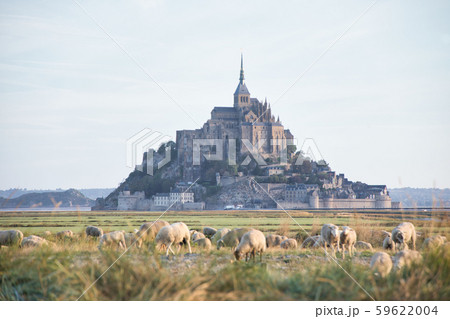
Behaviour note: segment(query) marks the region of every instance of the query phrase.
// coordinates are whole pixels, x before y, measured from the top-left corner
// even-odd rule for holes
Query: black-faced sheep
[[[253,230],[249,228],[235,228],[229,232],[224,235],[221,239],[217,241],[217,250],[220,250],[221,247],[229,247],[233,250],[236,246],[237,247],[243,235],[251,230]]]
[[[195,240],[193,243],[194,246],[198,246],[198,247],[203,249],[207,251],[210,251],[211,249],[211,243],[210,239],[206,238],[202,238]]]
[[[101,251],[104,246],[111,246],[116,245],[120,248],[126,250],[127,246],[126,247],[125,235],[125,231],[112,231],[114,232],[107,233],[100,237],[98,248]]]
[[[355,244],[355,248],[362,250],[369,251],[373,251],[373,248],[371,244],[367,242],[361,241],[357,241]]]
[[[375,275],[378,275],[384,278],[385,277],[389,274],[392,268],[393,264],[391,258],[387,253],[383,252],[376,252],[372,257],[370,265],[371,269],[374,271]]]
[[[157,235],[155,240],[157,249],[161,249],[164,246],[166,249],[166,256],[171,252],[175,255],[171,247],[173,245],[178,245],[178,249],[177,254],[182,246],[179,245],[183,244],[188,246],[189,253],[192,253],[190,243],[190,233],[188,227],[183,222],[179,222],[168,226],[161,228]]]
[[[357,237],[356,231],[351,228],[346,226],[344,226],[341,233],[340,234],[340,241],[342,248],[342,258],[345,259],[345,251],[348,250],[349,254],[349,256],[352,256],[354,251],[354,247],[356,243]]]
[[[206,238],[212,238],[215,234],[217,231],[217,229],[210,227],[203,227],[202,233],[204,234]]]
[[[223,228],[218,230],[217,231],[211,239],[212,244],[216,245],[218,240],[219,240],[226,234],[231,231],[231,230],[227,228]]]
[[[297,249],[297,242],[296,240],[292,238],[289,238],[284,240],[280,243],[280,247],[284,249]]]
[[[331,249],[332,249],[333,257],[336,257],[336,252],[335,254],[336,249],[339,253],[339,248],[340,234],[338,226],[331,224],[324,224],[321,230],[321,236],[324,241],[324,245],[323,246],[325,250],[326,253],[327,251],[327,244],[330,245]]]
[[[99,237],[103,236],[104,233],[102,229],[98,227],[92,226],[88,226],[85,231],[87,237],[92,236],[90,237],[95,237],[99,238]]]
[[[245,233],[242,237],[239,244],[235,250],[234,253],[236,260],[240,260],[241,256],[245,254],[245,260],[248,261],[249,253],[253,257],[253,261],[255,261],[255,257],[256,253],[260,253],[260,262],[262,262],[262,254],[266,248],[266,240],[264,235],[261,231],[257,230],[251,230]]]
[[[419,263],[422,259],[422,257],[418,251],[404,250],[398,252],[394,257],[395,262],[394,267],[397,270],[405,266],[408,267],[415,263]]]
[[[17,230],[3,230],[5,231],[0,231],[0,246],[19,246],[20,248],[23,238],[23,234],[21,231]]]
[[[416,234],[415,228],[413,224],[408,222],[404,222],[397,226],[392,232],[392,233],[391,237],[394,244],[394,252],[396,249],[397,244],[399,244],[401,250],[402,249],[408,249],[408,245],[407,245],[409,241],[412,241],[414,251],[416,248],[415,244],[417,235]]]

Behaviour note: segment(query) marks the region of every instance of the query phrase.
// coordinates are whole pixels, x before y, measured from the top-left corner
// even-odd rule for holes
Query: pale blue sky
[[[73,1],[34,1],[0,1],[0,164],[0,187],[60,188],[115,187],[131,170],[126,165],[125,139],[146,127],[174,136],[177,129],[192,129],[198,127],[136,65]],[[450,187],[449,118],[450,114],[450,5],[448,1],[382,1],[378,1],[271,109],[300,141],[308,137],[314,138],[324,157],[335,171],[345,173],[350,179],[397,187]],[[240,51],[244,52],[246,83],[253,96],[273,103],[316,58],[369,6],[372,1],[146,1],[83,1],[79,3],[138,61],[197,122],[203,124],[209,117],[213,106],[232,106],[232,95],[238,83]]]

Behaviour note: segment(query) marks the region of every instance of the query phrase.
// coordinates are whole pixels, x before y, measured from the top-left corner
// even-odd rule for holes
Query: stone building
[[[235,145],[229,143],[236,143],[237,155],[237,159],[241,155],[248,153],[249,151],[243,140],[247,140],[255,147],[264,141],[259,150],[260,155],[264,158],[269,158],[277,159],[281,153],[294,138],[290,131],[283,126],[279,118],[275,119],[267,99],[263,102],[251,96],[245,82],[243,64],[243,59],[241,54],[241,66],[239,82],[233,96],[234,102],[232,107],[224,107],[220,106],[214,107],[211,113],[211,118],[204,124],[202,128],[193,130],[183,130],[177,131],[176,140],[179,164],[183,167],[183,179],[190,182],[200,176],[200,165],[194,165],[193,152],[193,139],[219,139],[223,141],[223,150],[224,158],[226,160],[229,148]]]

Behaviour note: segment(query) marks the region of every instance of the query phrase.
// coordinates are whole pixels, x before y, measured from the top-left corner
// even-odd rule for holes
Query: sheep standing
[[[396,249],[396,245],[398,244],[400,245],[400,249],[408,249],[408,245],[407,245],[409,241],[412,241],[414,251],[416,248],[415,244],[417,235],[416,234],[415,228],[413,224],[408,222],[404,222],[397,226],[392,232],[392,233],[391,237],[394,244],[394,252]]]
[[[217,229],[210,227],[204,227],[202,231],[202,232],[206,237],[207,238],[212,238],[214,236],[217,231]]]
[[[235,228],[229,232],[224,235],[221,239],[217,241],[217,250],[220,250],[221,247],[229,247],[233,250],[236,246],[238,246],[241,239],[243,235],[251,230],[253,230],[249,228]]]
[[[19,246],[20,248],[23,238],[23,234],[21,231],[17,230],[3,230],[5,231],[0,231],[0,246]]]
[[[193,243],[194,246],[197,246],[207,251],[210,251],[211,249],[211,240],[207,238],[202,238],[195,240]]]
[[[383,252],[376,252],[372,257],[370,265],[371,269],[374,271],[375,275],[379,275],[383,278],[387,276],[390,272],[393,266],[391,258],[387,253]]]
[[[306,238],[301,245],[300,248],[307,248],[312,247],[317,243],[320,245],[324,245],[319,242],[322,236],[318,235],[315,235],[317,236],[311,236]]]
[[[262,254],[266,248],[266,240],[264,235],[261,231],[257,230],[251,230],[243,235],[241,240],[234,252],[234,257],[235,255],[236,260],[240,260],[241,255],[245,255],[245,260],[248,261],[249,253],[253,258],[254,263],[255,261],[255,257],[256,253],[260,253],[260,262],[262,262]]]
[[[33,235],[23,238],[22,245],[22,247],[38,247],[46,245],[47,247],[48,243],[47,240],[38,236]]]
[[[131,247],[135,242],[136,244],[135,246],[140,249],[142,247],[142,243],[143,241],[141,237],[139,237],[138,231],[136,231],[132,233],[125,233],[124,236],[126,244],[127,247]]]
[[[288,238],[280,243],[280,247],[284,249],[297,249],[297,241],[295,239],[291,238],[290,239]]]
[[[270,234],[266,236],[266,244],[267,248],[278,247],[279,247],[282,241],[280,235],[278,235]]]
[[[148,243],[152,241],[156,238],[157,233],[163,228],[163,227],[171,225],[169,223],[163,220],[156,220],[158,221],[151,222],[147,222],[141,225],[137,234],[137,236],[141,238],[143,242]]]
[[[99,237],[103,236],[104,233],[102,229],[98,227],[92,226],[88,226],[85,231],[87,237],[92,236],[90,237],[95,237],[99,238]]]
[[[166,249],[166,256],[171,252],[175,255],[171,247],[174,243],[176,245],[187,244],[189,253],[192,253],[190,243],[190,233],[188,227],[183,222],[179,222],[168,226],[162,227],[156,236],[157,249],[161,249],[163,245]],[[179,245],[177,253],[181,250]]]
[[[109,246],[116,245],[120,248],[126,250],[127,246],[126,247],[125,235],[125,231],[112,231],[114,232],[107,233],[100,237],[98,248],[101,252],[103,246]]]
[[[361,241],[357,241],[355,244],[355,248],[361,249],[362,250],[373,251],[373,248],[371,244],[367,242]]]
[[[231,231],[231,230],[227,228],[223,228],[218,230],[217,231],[211,239],[212,244],[216,245],[218,240],[219,240],[226,234]]]
[[[415,251],[407,250],[403,250],[399,252],[394,256],[395,262],[394,266],[397,270],[405,266],[409,267],[414,263],[419,263],[422,259],[422,257],[419,252]]]
[[[197,232],[195,232],[192,236],[192,240],[194,241],[199,239],[206,238],[206,237],[203,233]]]
[[[356,232],[352,228],[345,226],[340,234],[340,241],[342,248],[342,258],[345,259],[345,253],[346,249],[348,250],[350,258],[353,254],[354,250],[355,243],[356,245],[357,236]]]
[[[56,237],[59,239],[71,238],[75,235],[74,234],[71,230],[63,230],[65,231],[61,231],[56,234]]]
[[[339,230],[338,226],[331,224],[324,224],[321,230],[321,236],[324,241],[324,245],[323,246],[325,250],[325,251],[327,255],[327,244],[331,247],[333,255],[333,257],[336,257],[335,249],[339,252],[339,242],[340,238],[339,234]]]
[[[436,235],[425,239],[425,240],[423,244],[424,249],[436,248],[441,246],[445,244],[447,240],[445,236]]]

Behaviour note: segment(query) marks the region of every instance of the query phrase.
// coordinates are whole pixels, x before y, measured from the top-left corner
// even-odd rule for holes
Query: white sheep
[[[198,240],[199,239],[206,238],[206,236],[204,234],[199,232],[195,232],[192,236],[192,241]]]
[[[385,232],[387,231],[382,231],[385,236],[386,236],[383,241],[382,245],[383,249],[388,250],[392,250],[394,249],[394,245],[392,240],[391,237],[391,233]]]
[[[65,231],[61,231],[56,234],[56,236],[58,239],[71,238],[75,235],[74,234],[71,230],[63,230]]]
[[[423,244],[424,249],[436,248],[441,246],[444,245],[447,241],[447,240],[445,236],[437,235],[425,239],[425,240]]]
[[[49,237],[53,234],[51,232],[47,230],[48,231],[44,231],[43,236],[45,237]]]
[[[336,257],[336,252],[335,254],[336,249],[339,253],[339,242],[340,238],[339,234],[339,230],[338,226],[331,224],[324,224],[321,230],[321,236],[324,241],[324,245],[323,246],[325,250],[326,253],[327,251],[327,245],[328,245],[332,248],[333,257]]]
[[[397,226],[392,232],[392,233],[391,237],[394,244],[394,252],[398,243],[400,245],[400,249],[408,249],[408,245],[407,245],[409,241],[412,241],[414,251],[416,248],[415,244],[417,235],[416,234],[415,228],[413,224],[408,222],[404,222]]]
[[[210,251],[211,249],[211,240],[207,238],[202,238],[195,240],[193,243],[194,246],[197,246],[201,248],[207,250],[205,251]]]
[[[90,237],[95,237],[99,238],[99,237],[103,236],[104,233],[102,229],[98,227],[92,226],[88,226],[85,231],[87,237],[92,236]]]
[[[222,238],[217,241],[217,250],[220,250],[221,247],[229,247],[233,250],[239,243],[243,235],[251,230],[253,230],[249,228],[236,228],[225,234]]]
[[[292,238],[287,238],[289,239],[286,239],[280,243],[280,247],[284,249],[297,249],[297,242],[296,240]]]
[[[214,236],[217,231],[217,229],[210,227],[203,227],[202,233],[207,237],[205,238],[212,238],[212,236]]]
[[[267,248],[278,247],[279,247],[282,241],[280,235],[268,234],[270,235],[266,235],[266,244]]]
[[[120,248],[126,250],[127,246],[126,247],[125,235],[125,231],[121,230],[123,231],[115,231],[108,233],[107,233],[100,237],[98,248],[101,252],[103,246],[109,246],[116,245]]]
[[[345,252],[347,248],[350,258],[353,254],[354,250],[355,243],[356,245],[357,236],[356,231],[351,228],[347,226],[344,226],[341,233],[340,234],[340,241],[342,249],[342,258],[345,259]]]
[[[211,239],[212,244],[216,245],[218,240],[219,240],[226,234],[231,231],[231,230],[227,228],[223,228],[218,230],[217,231]]]
[[[307,248],[315,246],[316,242],[318,246],[323,246],[323,242],[321,245],[321,236],[319,235],[315,235],[317,236],[311,236],[306,238],[301,245],[300,248]]]
[[[190,233],[188,227],[183,222],[178,222],[165,227],[161,228],[156,237],[156,245],[157,249],[161,249],[164,246],[166,249],[166,256],[171,252],[175,255],[171,247],[173,245],[179,245],[177,253],[179,252],[181,243],[188,246],[189,253],[192,253],[190,243]]]
[[[41,237],[33,235],[23,238],[22,245],[22,247],[34,247],[47,246],[48,244],[47,240]]]
[[[20,248],[23,238],[23,234],[21,231],[17,230],[3,230],[5,231],[0,231],[0,246],[19,246]]]
[[[379,275],[383,278],[387,276],[390,272],[392,268],[393,264],[391,258],[387,253],[383,252],[376,252],[372,257],[370,265],[371,269],[374,271],[375,275]]]
[[[394,268],[398,270],[399,269],[405,266],[409,268],[412,264],[419,263],[422,259],[422,257],[418,251],[404,250],[403,250],[399,252],[394,256],[395,261]]]
[[[141,237],[139,237],[138,230],[137,232],[129,233],[125,233],[124,236],[126,244],[127,247],[131,247],[134,243],[136,245],[134,246],[140,249],[142,247],[142,243],[143,241]]]
[[[151,222],[147,222],[141,225],[137,234],[142,240],[142,242],[148,243],[154,240],[157,234],[160,230],[162,228],[170,225],[169,223],[163,220],[156,220],[158,221]]]
[[[355,248],[363,250],[372,251],[373,251],[373,248],[371,244],[367,242],[363,241],[357,241],[355,244]]]
[[[260,253],[260,262],[262,262],[262,254],[266,248],[266,240],[264,235],[261,231],[253,229],[243,235],[241,240],[234,252],[234,257],[235,255],[236,260],[240,260],[241,255],[245,255],[245,260],[248,261],[249,253],[253,258],[254,263],[255,261],[255,257],[256,253]]]

